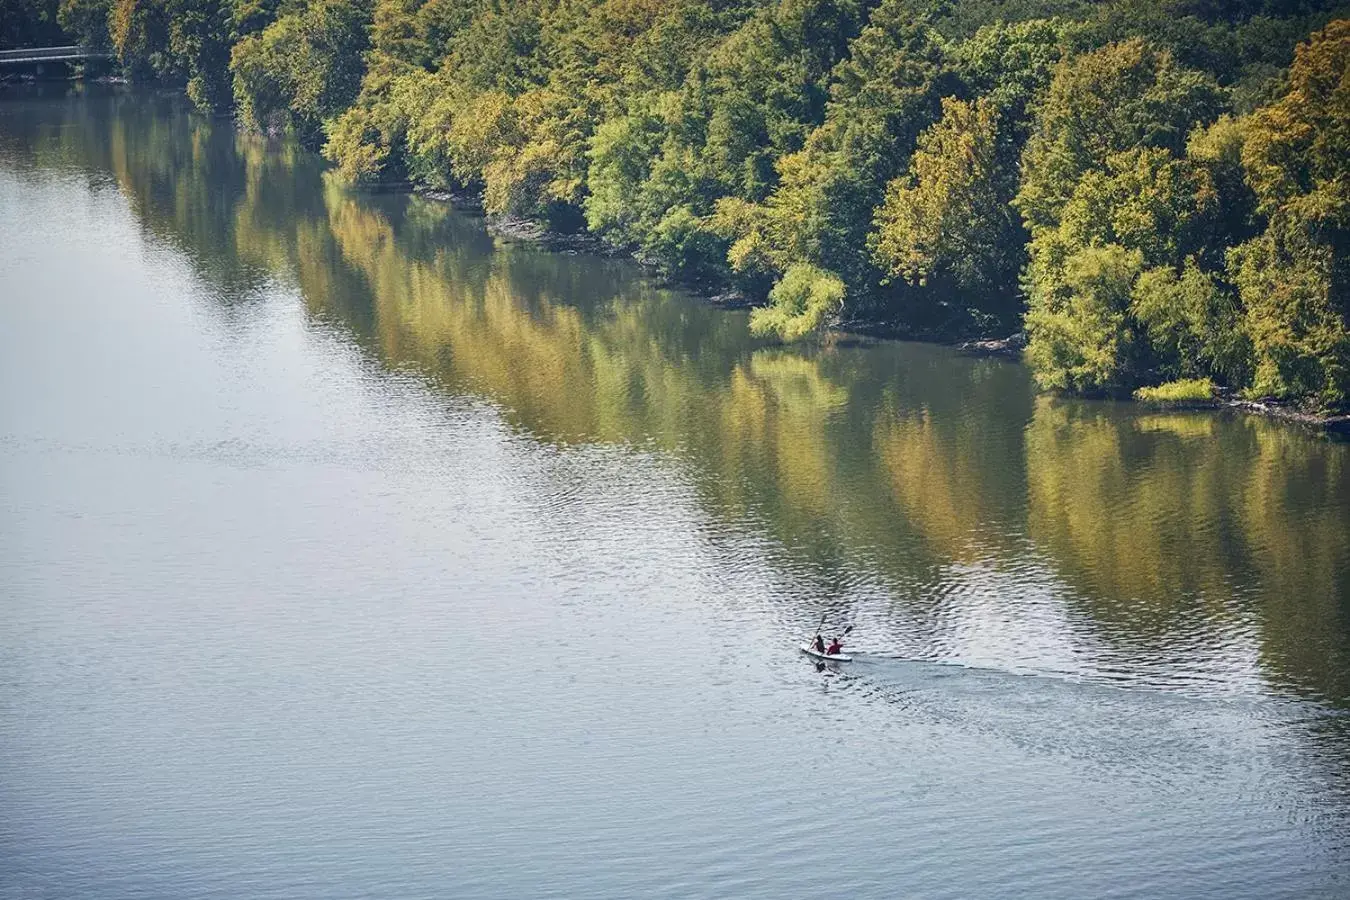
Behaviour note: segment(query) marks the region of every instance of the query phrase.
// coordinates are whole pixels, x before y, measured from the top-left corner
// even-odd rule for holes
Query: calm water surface
[[[1350,448],[1255,418],[1178,414],[1038,397],[1024,368],[922,345],[849,342],[791,352],[750,341],[743,314],[715,310],[644,279],[629,263],[555,254],[494,240],[475,219],[411,197],[346,193],[301,151],[247,140],[150,96],[9,94],[0,99],[0,896],[17,898],[654,897],[1347,897],[1350,885]],[[823,615],[855,626],[857,663],[828,678],[794,650]]]

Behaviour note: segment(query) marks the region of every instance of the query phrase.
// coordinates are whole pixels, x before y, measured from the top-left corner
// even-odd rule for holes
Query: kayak
[[[800,646],[801,651],[813,657],[824,660],[839,662],[849,662],[853,660],[852,656],[845,654],[830,654],[822,653],[817,650],[809,643],[805,643]]]

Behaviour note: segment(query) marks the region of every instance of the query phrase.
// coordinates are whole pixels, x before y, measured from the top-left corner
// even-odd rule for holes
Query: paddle
[[[828,614],[828,612],[822,614],[822,617],[815,632],[815,636],[808,642],[811,646],[814,646],[815,638],[819,638]]]

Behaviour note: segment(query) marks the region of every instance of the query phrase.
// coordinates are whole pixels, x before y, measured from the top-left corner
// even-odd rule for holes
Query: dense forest
[[[922,337],[1026,332],[1028,361],[1045,388],[1183,399],[1209,396],[1218,388],[1336,410],[1350,401],[1350,5],[1304,0],[519,0],[0,0],[0,42],[9,47],[60,38],[111,49],[132,78],[179,83],[202,110],[233,112],[246,127],[293,134],[323,152],[347,180],[480,192],[489,213],[538,219],[559,230],[587,230],[675,277],[767,301],[751,317],[754,329],[794,340],[843,321]]]

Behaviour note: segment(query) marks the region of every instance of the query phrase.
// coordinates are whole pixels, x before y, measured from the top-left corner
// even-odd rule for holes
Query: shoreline
[[[488,232],[507,240],[541,247],[546,250],[567,255],[586,254],[608,259],[629,259],[660,284],[681,289],[703,302],[724,309],[749,309],[755,305],[753,300],[735,288],[718,290],[709,285],[680,280],[663,275],[655,266],[627,248],[614,245],[588,231],[569,233],[552,230],[539,221],[523,217],[487,214],[478,196],[470,192],[423,188],[412,185],[394,185],[387,190],[405,190],[425,199],[448,204],[456,210],[481,217]]]
[[[1302,411],[1273,401],[1227,398],[1218,401],[1216,408],[1234,410],[1252,415],[1257,415],[1294,425],[1340,440],[1350,440],[1350,413],[1340,413],[1324,415]]]
[[[429,200],[446,203],[458,210],[481,216],[488,231],[507,240],[536,245],[549,251],[570,255],[582,253],[613,259],[628,258],[666,285],[679,288],[702,302],[723,309],[748,309],[755,306],[754,301],[734,288],[717,293],[708,286],[664,277],[636,254],[606,242],[590,232],[568,234],[551,230],[541,222],[523,217],[490,215],[486,213],[479,196],[471,192],[424,188],[413,185],[391,185],[383,189],[396,191],[404,190]],[[1214,401],[1173,405],[1149,404],[1131,398],[1126,401],[1140,408],[1164,412],[1232,410],[1290,424],[1334,439],[1350,440],[1350,411],[1327,414],[1310,413],[1274,399],[1248,400],[1221,393]],[[827,328],[827,336],[856,342],[858,337],[878,341],[908,340],[947,346],[965,355],[999,359],[1020,363],[1026,344],[1025,335],[1020,331],[1005,338],[958,340],[902,334],[882,323],[849,321]]]

